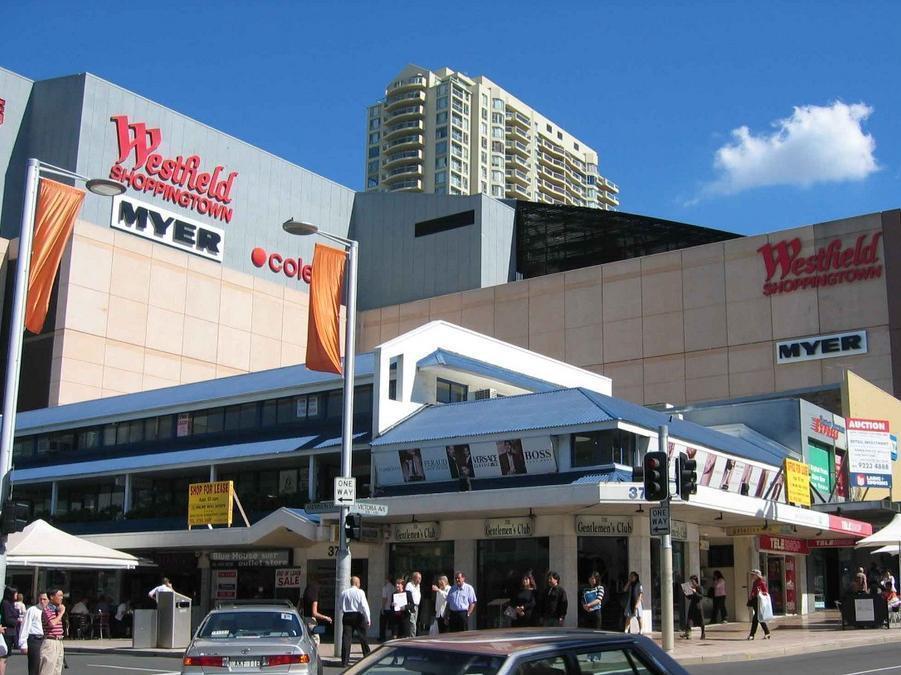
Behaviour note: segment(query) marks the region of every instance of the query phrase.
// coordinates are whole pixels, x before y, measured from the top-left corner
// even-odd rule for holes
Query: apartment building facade
[[[436,72],[409,64],[387,85],[384,98],[367,109],[365,190],[386,192],[407,191],[462,195],[483,193],[497,198],[511,198],[554,204],[614,210],[619,206],[619,187],[599,173],[598,152],[484,76],[473,78],[445,67]]]

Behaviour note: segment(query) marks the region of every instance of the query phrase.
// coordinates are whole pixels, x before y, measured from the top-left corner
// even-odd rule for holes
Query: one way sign
[[[355,504],[355,497],[356,479],[352,477],[348,478],[342,477],[336,477],[334,485],[334,501],[337,505],[347,507]]]

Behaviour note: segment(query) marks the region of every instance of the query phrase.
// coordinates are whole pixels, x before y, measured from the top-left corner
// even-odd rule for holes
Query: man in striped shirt
[[[63,617],[65,613],[65,607],[62,603],[63,599],[63,592],[60,588],[48,593],[51,602],[45,607],[41,618],[44,636],[43,643],[41,647],[41,662],[40,671],[41,675],[61,675],[64,663],[64,653],[62,641],[63,637]]]

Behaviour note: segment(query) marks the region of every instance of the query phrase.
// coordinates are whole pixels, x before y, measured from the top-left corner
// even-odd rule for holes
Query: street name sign
[[[663,502],[658,506],[650,508],[650,534],[653,536],[670,535],[670,508],[668,502]]]
[[[358,513],[365,516],[387,516],[389,510],[387,505],[374,503],[357,501],[356,503],[348,507],[348,510],[352,513]]]
[[[340,506],[331,501],[320,501],[318,502],[311,502],[304,505],[304,511],[309,514],[336,513],[340,511]]]
[[[351,506],[355,503],[356,479],[352,477],[336,477],[334,484],[334,502],[340,506],[345,507]]]

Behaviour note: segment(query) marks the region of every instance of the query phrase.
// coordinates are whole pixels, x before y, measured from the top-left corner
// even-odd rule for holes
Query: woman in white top
[[[432,591],[436,593],[435,602],[435,615],[439,633],[444,633],[448,631],[448,624],[446,615],[447,601],[447,596],[450,589],[448,577],[442,575],[437,580],[437,585],[432,585]]]

